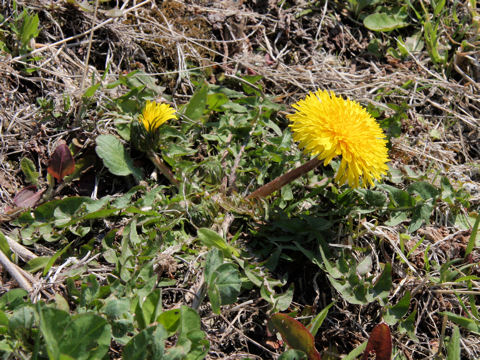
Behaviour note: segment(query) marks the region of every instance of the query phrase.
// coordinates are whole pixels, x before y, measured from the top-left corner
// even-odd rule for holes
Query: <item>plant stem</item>
[[[178,188],[180,184],[178,180],[175,177],[173,173],[167,166],[164,162],[155,152],[151,151],[148,154],[148,156],[158,170],[174,185]]]
[[[247,199],[255,198],[260,198],[268,196],[290,182],[307,173],[321,164],[321,160],[314,158],[306,163],[280,176],[268,183],[264,185],[248,195]]]

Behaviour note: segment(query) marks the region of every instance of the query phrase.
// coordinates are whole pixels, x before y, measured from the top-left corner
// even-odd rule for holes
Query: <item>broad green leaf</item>
[[[102,311],[109,319],[113,320],[117,319],[122,318],[124,314],[129,312],[130,306],[130,300],[126,298],[119,299],[113,298],[106,301],[105,305],[102,309]]]
[[[165,359],[173,359],[176,357],[168,357],[174,355],[175,352],[182,354],[184,354],[183,359],[188,360],[200,360],[204,358],[208,351],[209,347],[209,342],[205,338],[205,333],[201,329],[201,324],[200,317],[196,311],[186,306],[181,306],[180,311],[181,316],[178,331],[178,340],[176,345],[177,351],[173,349],[169,350]]]
[[[29,293],[25,290],[20,288],[15,288],[3,294],[0,298],[0,310],[13,310],[20,306],[25,304],[25,299]]]
[[[393,227],[399,224],[408,219],[408,215],[407,212],[393,212],[391,216],[385,223],[387,225]]]
[[[368,204],[374,207],[381,207],[385,204],[387,199],[386,198],[384,194],[378,191],[375,191],[367,189],[365,195],[365,199],[367,203]]]
[[[358,278],[358,276],[354,275],[349,276],[347,279],[336,279],[329,275],[327,275],[328,278],[333,287],[335,288],[346,301],[352,304],[364,305],[374,300],[373,296],[367,293],[367,289],[365,285]],[[367,299],[367,295],[369,295]]]
[[[156,321],[163,326],[164,329],[168,332],[168,336],[175,334],[177,330],[180,323],[180,319],[181,315],[180,309],[173,309],[163,312],[157,317]]]
[[[217,267],[210,277],[209,281],[207,282],[208,286],[207,291],[211,301],[212,309],[215,313],[220,314],[220,305],[231,304],[235,302],[240,291],[241,283],[239,272],[235,265],[229,263],[225,263]]]
[[[363,22],[365,27],[366,27],[370,30],[382,32],[386,32],[401,28],[409,25],[409,22],[405,22],[404,18],[396,14],[378,13],[374,13],[369,15],[365,18]]]
[[[292,283],[284,293],[278,294],[273,295],[274,303],[273,305],[275,310],[280,311],[286,311],[290,306],[293,300],[294,290],[294,284]]]
[[[217,92],[212,94],[208,95],[207,100],[207,105],[209,110],[218,111],[222,111],[222,110],[221,106],[229,101],[228,97],[222,93]]]
[[[122,355],[122,359],[131,360],[158,360],[163,359],[165,346],[164,343],[168,336],[164,328],[160,325],[154,325],[143,330],[132,338],[124,347]]]
[[[356,268],[356,271],[358,275],[363,276],[371,272],[372,268],[372,255],[370,254],[366,256],[365,255],[364,259],[359,262]]]
[[[447,360],[460,360],[461,358],[461,351],[460,336],[460,332],[458,326],[454,326],[452,335],[447,345]]]
[[[30,39],[37,37],[39,34],[39,18],[37,14],[31,15],[24,11],[23,21],[20,30],[20,39],[23,46],[27,46]]]
[[[38,182],[39,174],[36,170],[36,168],[33,162],[28,158],[22,158],[21,162],[20,160],[20,165],[21,169],[25,176],[27,182],[32,184],[34,185],[38,185]]]
[[[291,348],[305,352],[307,355],[309,360],[320,360],[320,355],[315,347],[315,341],[312,335],[300,322],[284,314],[276,313],[271,316],[270,321],[275,328],[282,336],[284,340]]]
[[[214,276],[214,273],[219,266],[223,264],[223,253],[218,250],[217,248],[214,248],[208,252],[206,258],[205,270],[204,271],[205,281],[208,283],[212,281]]]
[[[161,300],[162,302],[161,293],[161,289],[154,289],[144,300],[137,303],[136,311],[135,312],[137,321],[139,322],[141,328],[145,328],[153,323],[157,318],[160,314],[162,307]]]
[[[201,118],[206,107],[207,101],[208,85],[205,81],[202,85],[193,95],[186,107],[184,115],[190,119],[190,120],[197,121]]]
[[[8,329],[9,333],[18,338],[27,337],[29,333],[34,325],[34,312],[31,306],[23,306],[14,310],[8,321]]]
[[[398,301],[398,303],[393,306],[386,306],[386,312],[383,317],[383,319],[388,325],[392,326],[394,325],[405,316],[408,311],[410,304],[410,300],[411,296],[408,290],[403,297]]]
[[[138,179],[142,179],[141,171],[133,165],[133,161],[120,141],[114,135],[99,135],[96,140],[96,147],[95,149],[98,156],[102,159],[104,164],[113,175],[126,176],[132,174]]]
[[[440,191],[434,186],[429,183],[423,181],[419,181],[412,184],[407,189],[409,193],[415,194],[415,193],[421,196],[424,200],[433,199],[434,199],[439,195]]]
[[[88,197],[66,197],[57,203],[53,213],[55,226],[60,227],[65,227],[71,224],[74,217],[80,210],[84,209],[86,204],[94,202],[95,201]]]
[[[386,184],[380,184],[377,188],[382,188],[387,191],[390,195],[391,202],[389,206],[389,207],[393,208],[400,207],[406,207],[413,206],[414,204],[414,199],[410,196],[408,192],[394,187]]]
[[[70,322],[70,317],[68,313],[64,311],[53,308],[46,307],[37,303],[37,310],[39,317],[39,326],[45,342],[48,354],[50,359],[60,359],[60,345],[64,331]]]
[[[412,233],[420,228],[424,222],[428,224],[429,223],[431,214],[433,210],[433,205],[427,203],[416,205],[412,213],[411,218],[411,222],[408,228],[408,232]]]
[[[110,326],[105,319],[92,313],[86,313],[75,315],[71,317],[67,312],[53,308],[46,307],[45,305],[37,305],[37,309],[40,321],[40,328],[46,343],[48,354],[51,359],[55,359],[70,358],[79,360],[94,359],[102,359],[107,353],[110,346],[111,333]]]
[[[200,228],[197,232],[198,237],[203,244],[209,247],[215,247],[221,250],[226,257],[231,258],[232,256],[239,257],[240,255],[237,249],[230,245],[219,235],[215,231],[205,228]]]

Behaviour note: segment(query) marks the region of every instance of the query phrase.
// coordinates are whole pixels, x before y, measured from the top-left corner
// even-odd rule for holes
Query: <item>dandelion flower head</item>
[[[175,110],[170,105],[166,104],[149,101],[147,101],[142,113],[139,118],[140,123],[142,123],[145,128],[148,132],[153,132],[160,126],[167,121],[171,119],[177,119],[175,114]]]
[[[385,135],[378,124],[365,108],[356,102],[336,96],[333,92],[318,90],[314,93],[309,93],[306,98],[297,102],[292,106],[298,111],[287,116],[291,122],[290,126],[293,133],[293,138],[305,152],[318,157],[326,165],[336,156],[341,155],[342,160],[334,181],[340,184],[347,183],[353,187],[373,185],[374,179],[380,179],[388,170],[387,162],[389,161],[386,144]]]

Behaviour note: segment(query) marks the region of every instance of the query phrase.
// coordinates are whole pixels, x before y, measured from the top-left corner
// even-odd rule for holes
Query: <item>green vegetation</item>
[[[188,64],[191,85],[187,100],[167,95],[162,83],[146,69],[115,74],[110,68],[100,70],[100,78],[92,76],[91,86],[75,99],[37,97],[39,117],[53,134],[64,130],[67,147],[43,149],[45,160],[20,151],[8,155],[8,161],[17,166],[17,176],[28,186],[18,190],[0,225],[0,248],[6,260],[1,264],[18,283],[0,294],[0,356],[4,359],[214,359],[242,347],[243,358],[334,359],[347,354],[349,360],[361,355],[374,325],[384,342],[391,339],[396,360],[411,358],[408,348],[422,345],[415,357],[437,356],[438,359],[459,359],[480,352],[478,342],[460,340],[480,333],[479,305],[479,199],[430,158],[410,161],[409,154],[395,145],[424,120],[428,136],[421,139],[438,136],[439,122],[442,129],[456,129],[452,115],[457,109],[447,111],[435,126],[419,115],[412,119],[411,111],[428,104],[410,101],[417,95],[423,100],[437,86],[425,79],[389,88],[387,83],[372,90],[370,101],[364,105],[387,134],[392,161],[385,180],[371,188],[340,186],[332,179],[341,166],[339,157],[285,185],[268,198],[247,198],[256,189],[310,159],[300,151],[293,140],[286,115],[294,101],[272,90],[269,76],[214,74],[198,69],[192,58]],[[328,6],[330,16],[342,6],[347,9],[345,18],[370,35],[365,56],[410,61],[412,54],[421,53],[429,57],[428,67],[452,81],[463,76],[454,70],[464,52],[478,51],[478,34],[472,35],[472,28],[479,27],[474,1],[466,13],[459,2],[450,6],[444,1],[398,4],[392,1],[317,2],[298,14],[298,19],[308,19]],[[0,18],[0,51],[28,60],[17,71],[40,74],[39,57],[31,56],[31,41],[41,35],[42,25],[32,9],[13,7],[13,16]],[[138,120],[147,100],[177,104],[177,119],[170,119],[153,132],[148,132]],[[361,334],[353,339],[330,330],[343,325],[341,331]],[[473,150],[463,163],[478,165],[478,155]],[[276,328],[291,346],[285,349],[272,330]],[[12,241],[31,251],[27,256],[12,246]],[[442,308],[432,307],[432,297],[442,297]],[[18,278],[4,266],[8,262],[19,273]],[[74,0],[74,11],[84,11]],[[285,8],[295,7],[287,1],[281,2]]]

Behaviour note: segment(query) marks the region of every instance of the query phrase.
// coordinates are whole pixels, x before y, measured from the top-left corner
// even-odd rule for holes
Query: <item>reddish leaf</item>
[[[284,314],[276,313],[270,319],[273,325],[282,336],[284,340],[291,348],[305,352],[307,355],[309,360],[320,360],[321,358],[315,347],[315,343],[314,338],[310,332],[298,321]]]
[[[63,180],[64,177],[73,173],[75,169],[75,163],[70,151],[68,147],[63,140],[56,148],[50,159],[49,165],[47,169],[48,173],[55,177],[59,182]]]
[[[45,190],[35,191],[37,190],[36,186],[32,185],[23,189],[17,193],[13,200],[15,205],[20,208],[30,208],[35,206],[40,199],[42,195]]]
[[[370,353],[375,353],[375,360],[390,360],[392,352],[392,342],[390,330],[386,323],[381,323],[374,327],[372,331],[365,350],[362,357],[362,360],[367,360]]]

